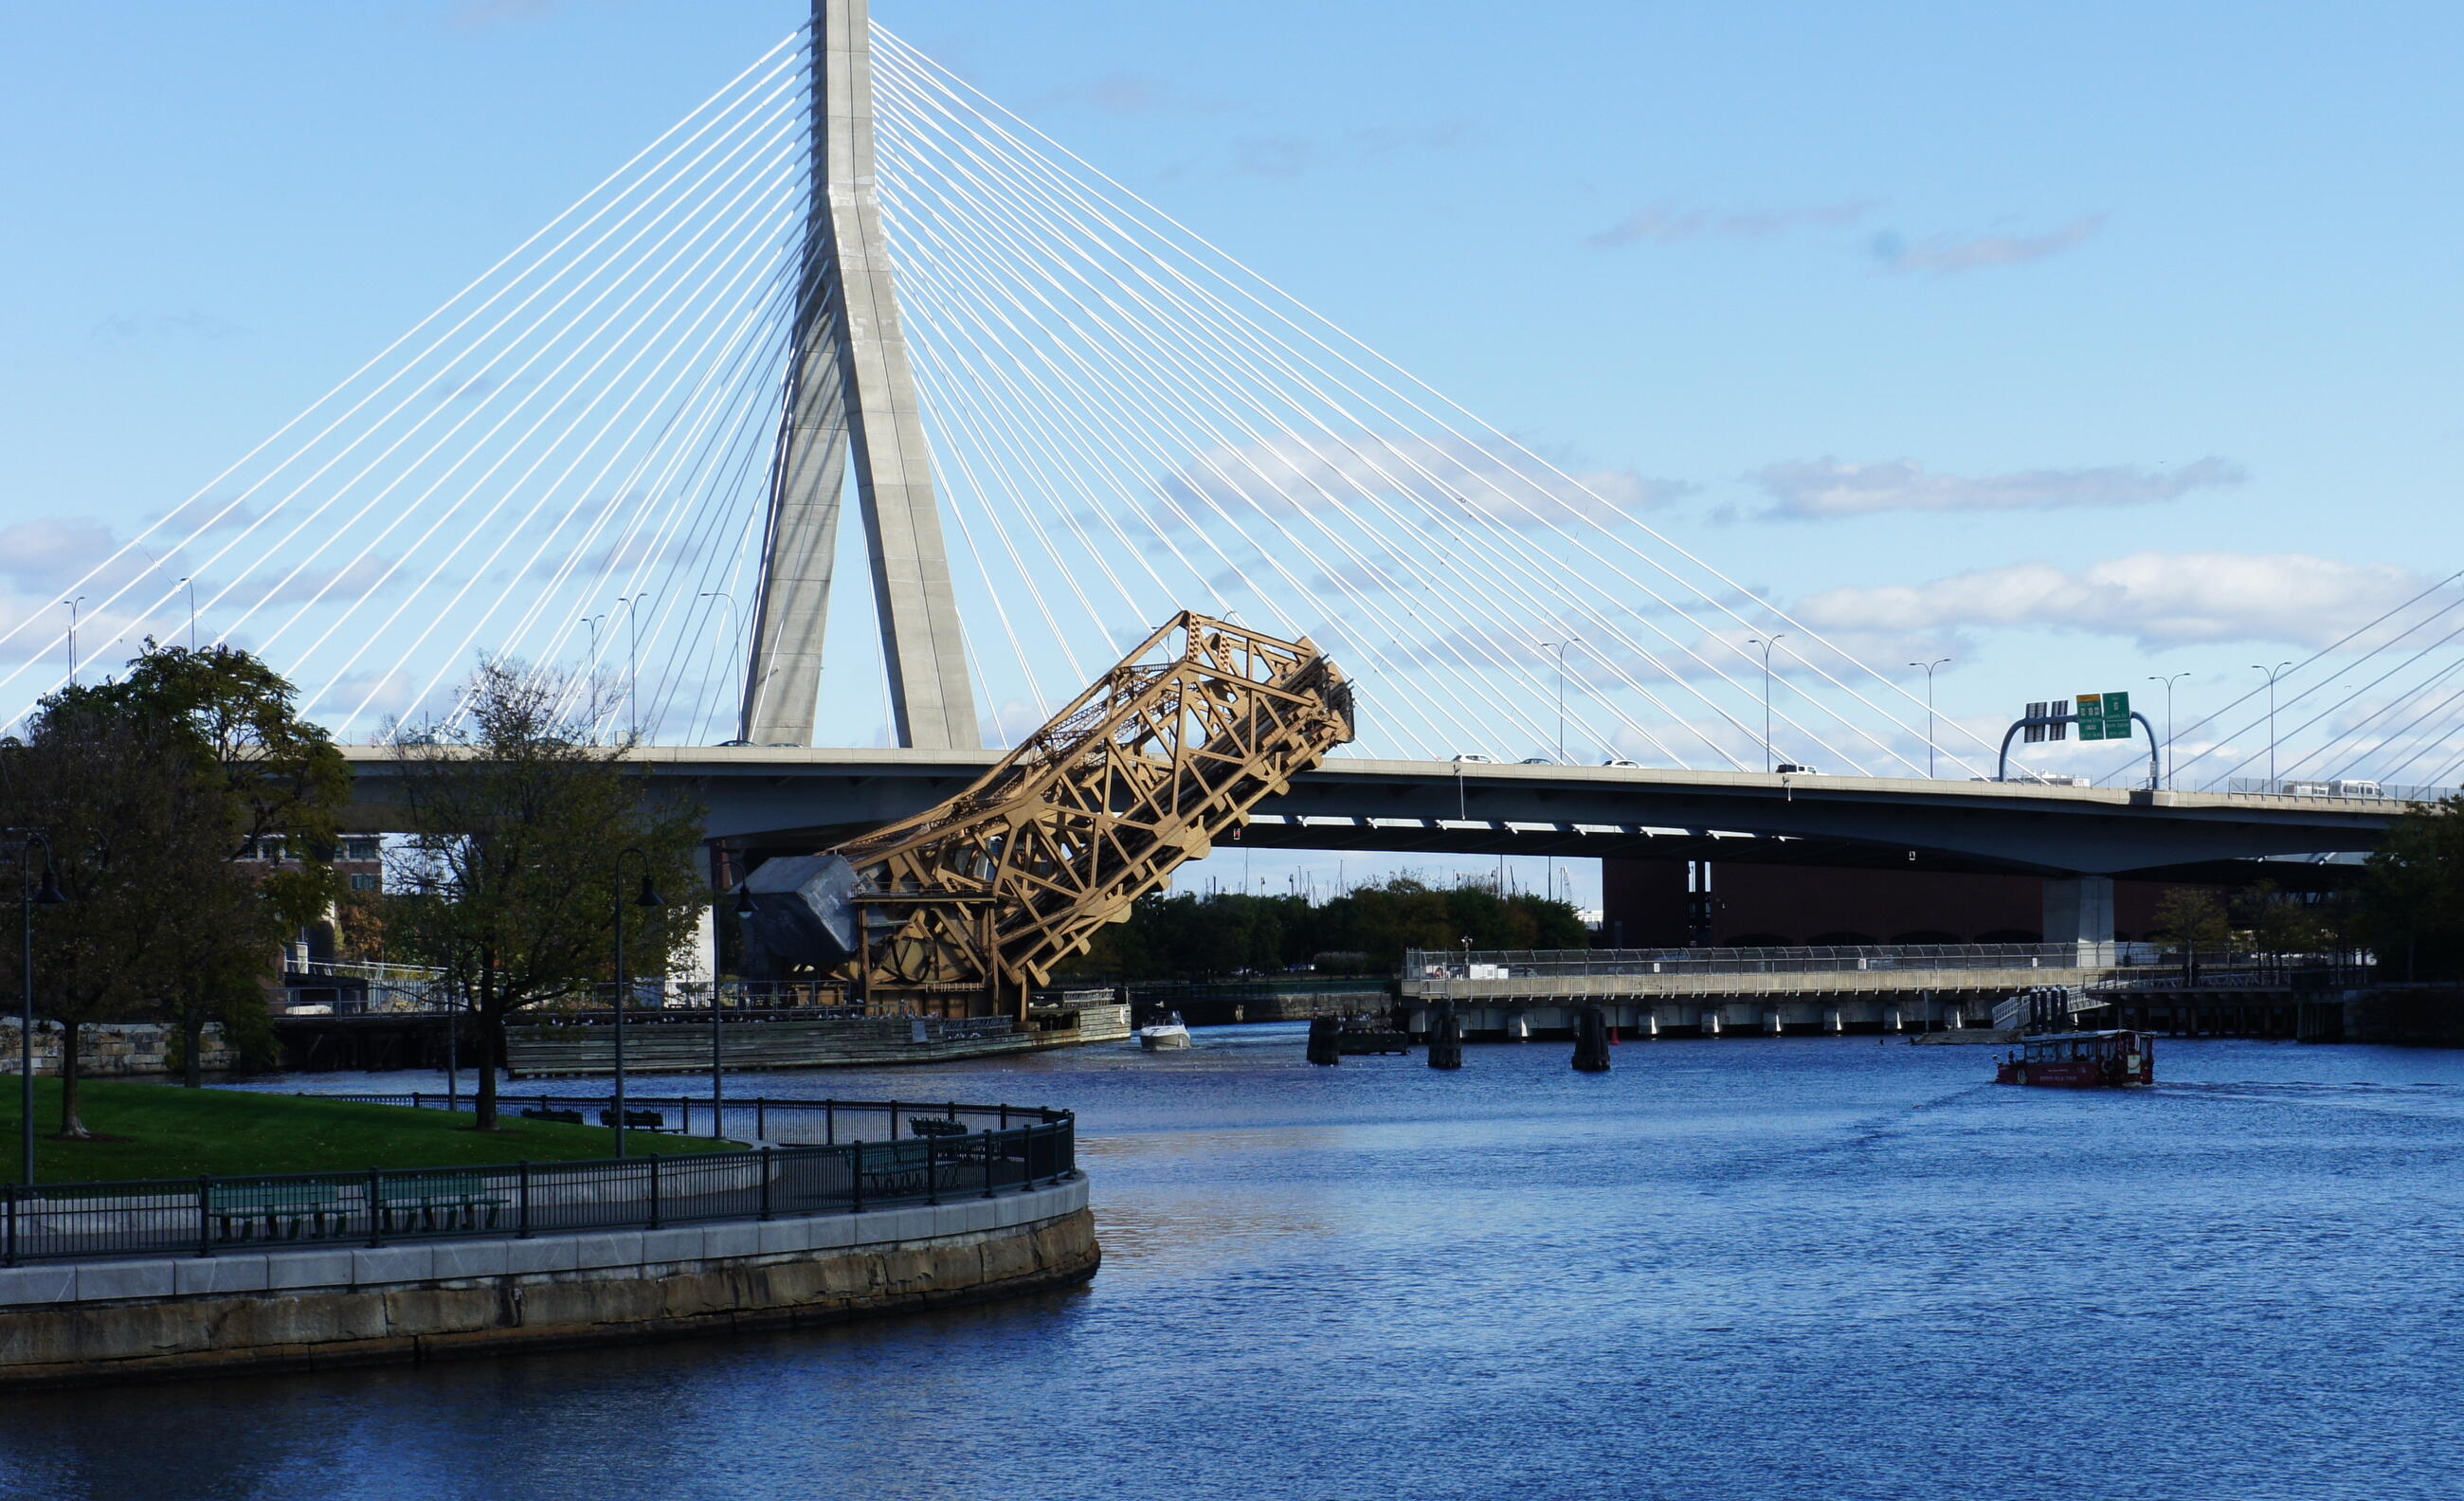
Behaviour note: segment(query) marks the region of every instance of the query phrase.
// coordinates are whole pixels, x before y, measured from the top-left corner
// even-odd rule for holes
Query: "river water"
[[[2464,1054],[2222,1041],[2163,1043],[2154,1091],[2077,1093],[1992,1087],[1991,1049],[1803,1039],[1626,1044],[1607,1076],[1572,1073],[1565,1044],[1474,1046],[1461,1073],[1433,1073],[1416,1057],[1307,1067],[1299,1027],[1213,1029],[1177,1056],[1110,1047],[897,1073],[733,1076],[731,1093],[920,1095],[1076,1108],[1107,1260],[1085,1290],[851,1328],[386,1369],[0,1399],[0,1495],[123,1497],[530,1498],[1343,1498],[2452,1497],[2463,1492]],[[408,1089],[411,1075],[293,1080],[294,1087]]]

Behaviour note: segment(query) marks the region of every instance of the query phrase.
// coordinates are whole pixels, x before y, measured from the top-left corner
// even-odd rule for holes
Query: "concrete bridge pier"
[[[2082,963],[2100,962],[2115,939],[2115,882],[2111,876],[2082,875],[2071,877],[2044,879],[2042,890],[2042,935],[2044,943],[2074,943],[2079,947]]]
[[[1823,1029],[1827,1034],[1839,1035],[1843,1030],[1843,1022],[1841,1012],[1836,1008],[1828,1008],[1824,1013]]]
[[[1783,1030],[1782,1016],[1777,1010],[1765,1012],[1762,1019],[1763,1029],[1767,1035],[1779,1036]]]

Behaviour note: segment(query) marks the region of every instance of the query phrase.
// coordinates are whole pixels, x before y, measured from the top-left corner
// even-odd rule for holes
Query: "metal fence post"
[[[768,1102],[766,1096],[760,1096],[756,1100],[757,1125],[756,1136],[758,1139],[767,1141],[766,1119],[766,1111]]]
[[[649,1197],[648,1228],[654,1229],[660,1228],[661,1196],[660,1157],[653,1155],[648,1158],[649,1184]]]
[[[825,1099],[824,1103],[825,1121],[825,1144],[835,1144],[835,1100]]]
[[[888,1102],[890,1138],[894,1142],[898,1137],[898,1128],[900,1106],[894,1098]]]
[[[772,1219],[772,1181],[775,1170],[774,1149],[765,1143],[759,1150],[759,1218],[764,1221]]]
[[[364,1189],[369,1224],[369,1247],[373,1248],[383,1246],[383,1200],[381,1184],[381,1170],[372,1166],[368,1171]]]
[[[863,1199],[865,1144],[861,1137],[852,1143],[850,1186],[851,1190],[850,1204],[851,1212],[862,1213],[864,1208]]]
[[[5,1188],[6,1225],[6,1249],[5,1264],[12,1267],[17,1264],[19,1253],[18,1185],[9,1183]]]
[[[930,1204],[938,1205],[940,1202],[938,1190],[938,1137],[928,1136],[925,1140],[926,1151],[925,1161],[927,1172],[927,1198]]]
[[[202,1175],[197,1180],[198,1237],[196,1256],[209,1257],[212,1252],[210,1233],[210,1177]]]
[[[517,1238],[528,1238],[531,1234],[531,1183],[530,1163],[525,1159],[517,1162]]]
[[[995,1160],[998,1139],[993,1134],[987,1133],[979,1135],[982,1167],[982,1197],[988,1200],[995,1196]]]

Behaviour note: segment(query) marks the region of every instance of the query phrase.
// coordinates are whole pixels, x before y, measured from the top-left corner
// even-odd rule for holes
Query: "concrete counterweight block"
[[[1426,1060],[1428,1068],[1443,1071],[1460,1070],[1463,1066],[1463,1026],[1452,1002],[1445,1002],[1441,1004],[1431,1026],[1427,1048]]]
[[[1607,1072],[1611,1068],[1609,1026],[1602,1009],[1596,1005],[1585,1005],[1575,1014],[1573,1029],[1575,1041],[1572,1066],[1577,1072]]]

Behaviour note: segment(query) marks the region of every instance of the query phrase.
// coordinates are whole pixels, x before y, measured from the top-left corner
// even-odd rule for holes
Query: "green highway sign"
[[[2079,737],[2083,741],[2112,739],[2126,739],[2130,738],[2130,705],[2127,692],[2080,694],[2077,696]]]

